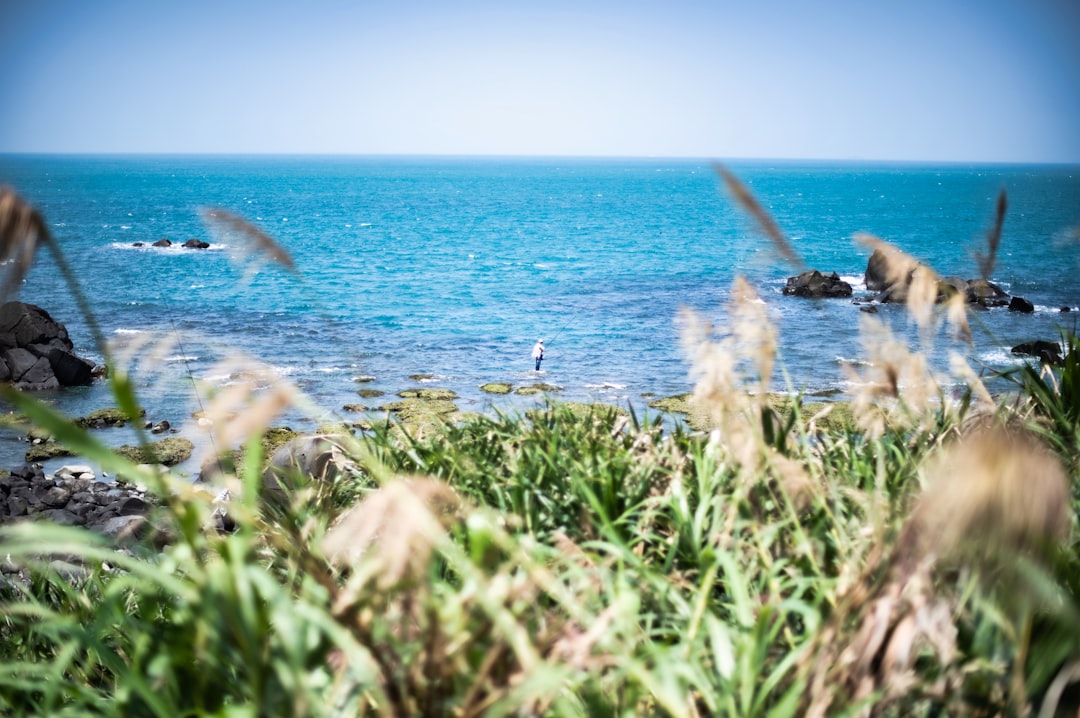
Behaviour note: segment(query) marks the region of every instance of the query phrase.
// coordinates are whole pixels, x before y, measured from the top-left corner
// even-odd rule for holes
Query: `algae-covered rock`
[[[365,388],[361,388],[355,393],[362,398],[374,398],[382,396],[386,393],[382,391],[375,389]]]
[[[408,376],[409,380],[421,382],[434,380],[435,376],[436,375],[428,373],[424,373],[422,374],[413,374]]]
[[[343,406],[343,410],[347,412],[358,413],[368,411],[368,407],[364,405],[360,404],[347,404]]]
[[[627,410],[621,407],[602,403],[556,402],[545,408],[526,411],[526,417],[535,422],[547,418],[555,411],[567,411],[575,417],[579,419],[591,418],[606,424],[614,422],[617,418],[628,415]]]
[[[447,423],[458,420],[458,409],[454,402],[446,399],[405,398],[379,407],[380,411],[390,412],[396,420],[398,429],[415,438],[419,438],[436,433]]]
[[[25,461],[29,463],[45,461],[53,458],[62,457],[74,456],[74,453],[62,445],[50,439],[33,444],[25,454]]]
[[[77,418],[74,423],[83,428],[123,427],[127,421],[127,417],[122,410],[115,408],[106,408],[92,412],[85,417]],[[145,411],[141,411],[141,415],[145,415]]]
[[[453,400],[459,397],[456,392],[446,389],[431,388],[431,389],[422,388],[420,389],[409,389],[399,392],[397,396],[407,399],[436,400]]]
[[[532,395],[544,393],[554,393],[562,391],[562,387],[545,383],[536,383],[531,385],[520,387],[513,393],[520,395]]]
[[[503,395],[509,394],[513,388],[512,384],[504,382],[494,382],[490,383],[487,383],[479,387],[480,390],[490,394]]]
[[[376,377],[372,376],[368,376],[358,376],[353,378],[353,381],[357,383],[369,383],[375,381]]]
[[[0,429],[25,429],[29,424],[29,420],[23,415],[12,412],[8,412],[0,414]]]
[[[665,397],[648,402],[647,406],[664,412],[673,413],[689,414],[691,411],[691,406],[692,394],[687,393]]]
[[[173,466],[189,459],[194,449],[194,445],[190,440],[180,437],[169,437],[149,444],[145,447],[126,445],[119,447],[115,452],[134,462],[140,464],[161,464],[167,466]]]
[[[424,399],[413,397],[379,406],[377,410],[392,412],[399,420],[406,421],[426,416],[435,416],[452,414],[458,410],[453,401],[446,399]]]

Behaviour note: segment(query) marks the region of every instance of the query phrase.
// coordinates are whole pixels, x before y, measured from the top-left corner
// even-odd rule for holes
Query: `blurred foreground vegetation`
[[[1080,442],[1080,352],[1070,334],[1063,367],[1028,366],[1011,374],[1017,394],[993,400],[962,362],[954,367],[967,388],[957,400],[940,387],[919,354],[895,343],[880,323],[865,324],[873,346],[843,421],[830,420],[831,407],[767,402],[776,344],[756,294],[737,280],[728,330],[719,333],[688,312],[681,321],[696,390],[688,400],[703,431],[664,428],[656,415],[549,403],[525,416],[464,416],[419,433],[393,423],[334,435],[332,470],[265,476],[264,436],[284,407],[303,405],[294,389],[281,384],[223,390],[207,411],[222,447],[242,446],[237,466],[224,468],[210,494],[111,451],[76,423],[18,392],[4,394],[33,424],[110,473],[151,486],[161,501],[146,540],[118,547],[87,531],[27,521],[0,529],[0,714],[55,716],[574,716],[1075,715],[1080,701],[1080,557],[1076,528]],[[132,382],[118,369],[109,378],[119,408],[130,418],[140,414]],[[931,320],[934,296],[930,298],[911,313]],[[54,246],[32,215],[25,224]],[[211,500],[224,488],[230,502]]]

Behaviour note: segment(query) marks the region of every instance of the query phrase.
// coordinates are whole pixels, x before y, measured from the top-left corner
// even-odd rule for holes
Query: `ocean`
[[[557,384],[562,399],[629,405],[641,416],[651,396],[669,396],[692,389],[677,330],[680,307],[690,307],[722,326],[732,280],[744,275],[767,304],[780,337],[776,389],[827,395],[846,387],[843,364],[867,357],[859,334],[860,307],[847,300],[814,301],[782,296],[785,279],[798,271],[785,263],[728,196],[710,161],[684,159],[212,156],[2,156],[0,179],[41,210],[110,342],[169,342],[160,357],[131,365],[150,421],[167,420],[186,436],[209,389],[236,379],[213,369],[221,358],[239,353],[259,359],[304,392],[319,409],[318,416],[291,414],[279,422],[301,430],[357,416],[343,412],[345,404],[377,405],[416,385],[453,389],[462,410],[520,412],[543,400],[535,397],[489,395],[478,388],[488,382]],[[774,217],[808,267],[839,274],[864,298],[862,278],[870,251],[852,239],[860,231],[888,240],[944,275],[978,276],[974,252],[984,249],[1000,189],[1010,202],[993,282],[1037,305],[1032,316],[997,309],[973,315],[974,343],[970,348],[940,334],[933,347],[936,361],[957,350],[986,375],[1019,362],[1008,348],[1031,339],[1055,339],[1074,325],[1080,294],[1080,167],[904,164],[833,162],[733,161],[727,164]],[[69,288],[45,251],[40,253],[17,298],[41,306],[66,325],[80,355],[102,361]],[[272,263],[244,263],[236,236],[212,232],[201,220],[200,208],[220,207],[242,216],[277,241],[295,261],[295,275]],[[57,408],[75,416],[113,405],[105,383],[45,395]],[[0,467],[20,464],[27,445],[11,432],[0,436]],[[915,342],[902,306],[881,306],[878,317]],[[207,250],[149,247],[161,238],[210,241]],[[542,372],[535,373],[529,351],[539,337],[548,345]],[[360,386],[385,392],[384,399],[359,399]],[[119,444],[129,437],[101,432],[105,440]]]

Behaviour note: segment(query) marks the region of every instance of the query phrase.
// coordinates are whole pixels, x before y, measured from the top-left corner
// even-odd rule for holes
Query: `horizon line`
[[[718,162],[842,163],[861,164],[937,165],[1036,166],[1080,166],[1080,159],[1055,161],[1042,160],[962,159],[912,159],[845,157],[792,157],[731,155],[727,156],[703,155],[530,154],[524,153],[458,153],[442,152],[420,153],[376,152],[328,152],[250,151],[228,152],[186,151],[108,151],[92,150],[66,151],[0,150],[0,157],[106,157],[247,158],[326,158],[419,159],[531,160],[580,160]]]

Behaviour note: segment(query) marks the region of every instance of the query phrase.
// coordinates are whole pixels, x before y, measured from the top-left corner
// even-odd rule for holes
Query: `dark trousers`
[[[536,359],[535,368],[538,372],[540,370],[541,366],[541,362],[543,361],[543,357],[541,356]]]

